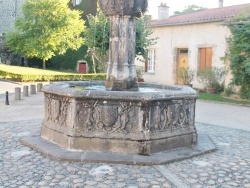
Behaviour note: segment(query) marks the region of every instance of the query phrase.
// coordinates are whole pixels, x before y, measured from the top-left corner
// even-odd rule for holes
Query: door
[[[183,82],[180,75],[180,70],[184,68],[185,69],[189,68],[188,67],[188,49],[179,49],[178,52],[178,60],[177,75],[177,83],[178,85],[182,85],[183,83]]]
[[[84,74],[86,74],[87,70],[86,63],[80,63],[79,66],[79,73]]]

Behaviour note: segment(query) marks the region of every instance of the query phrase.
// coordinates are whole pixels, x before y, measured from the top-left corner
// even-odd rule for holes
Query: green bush
[[[102,73],[98,74],[77,74],[53,75],[41,75],[23,74],[11,73],[6,71],[0,70],[0,76],[6,78],[16,81],[22,82],[39,81],[70,81],[89,80],[105,80],[106,74]]]
[[[240,94],[241,98],[246,99],[250,99],[250,86],[248,85],[242,85],[241,89],[240,90]]]
[[[233,88],[233,87],[234,86],[230,85],[224,89],[224,95],[228,97],[229,96],[234,93]]]
[[[232,34],[228,39],[229,49],[228,53],[226,53],[225,58],[226,59],[230,60],[230,66],[233,77],[232,82],[234,84],[241,87],[239,93],[242,98],[249,99],[250,97],[250,39],[249,41],[250,35],[250,8],[246,6],[246,9],[242,11],[239,15],[231,19],[227,24]]]

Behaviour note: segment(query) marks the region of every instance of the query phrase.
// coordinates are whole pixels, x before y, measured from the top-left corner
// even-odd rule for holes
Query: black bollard
[[[6,92],[6,98],[5,105],[9,105],[9,95],[7,94],[9,94],[7,90]]]

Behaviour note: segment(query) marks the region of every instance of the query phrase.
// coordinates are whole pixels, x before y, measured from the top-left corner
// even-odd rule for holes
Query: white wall
[[[198,49],[202,47],[212,47],[213,49],[212,66],[221,67],[225,64],[220,58],[224,56],[227,47],[226,38],[231,34],[227,27],[221,25],[221,23],[206,23],[204,24],[199,24],[176,26],[160,27],[154,28],[154,32],[152,37],[158,37],[157,44],[149,48],[156,48],[156,57],[155,74],[151,74],[145,73],[143,76],[146,82],[155,82],[167,84],[176,84],[177,51],[175,50],[178,48],[189,48],[189,67],[197,70],[198,64]],[[194,81],[194,87],[199,87],[203,86],[198,82]],[[137,61],[137,65],[142,64]]]

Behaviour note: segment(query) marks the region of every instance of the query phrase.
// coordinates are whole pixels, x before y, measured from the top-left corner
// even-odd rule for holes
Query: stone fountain
[[[197,94],[192,88],[188,87],[173,86],[148,83],[142,83],[138,84],[136,80],[136,68],[134,63],[135,55],[135,18],[140,16],[147,9],[147,0],[98,0],[99,4],[104,13],[110,17],[110,58],[107,73],[107,77],[106,82],[102,81],[91,82],[87,81],[53,83],[43,88],[45,99],[45,114],[41,129],[41,136],[33,137],[27,137],[22,139],[23,143],[51,157],[61,160],[92,162],[105,162],[135,164],[160,164],[187,158],[213,150],[214,147],[207,136],[201,135],[197,144],[197,133],[195,125],[195,106]]]

